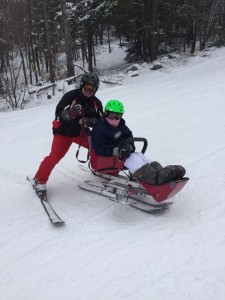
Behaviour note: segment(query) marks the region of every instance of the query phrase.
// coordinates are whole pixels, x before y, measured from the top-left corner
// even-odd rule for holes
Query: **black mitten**
[[[131,154],[133,149],[132,145],[126,145],[128,146],[122,145],[123,146],[119,147],[118,151],[120,159],[122,160],[126,160]]]

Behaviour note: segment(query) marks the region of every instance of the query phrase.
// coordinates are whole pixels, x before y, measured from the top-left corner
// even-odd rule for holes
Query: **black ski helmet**
[[[82,77],[80,83],[80,85],[81,89],[84,85],[89,83],[89,84],[93,85],[96,89],[96,91],[99,87],[100,81],[99,83],[99,78],[96,74],[92,73],[85,73]]]

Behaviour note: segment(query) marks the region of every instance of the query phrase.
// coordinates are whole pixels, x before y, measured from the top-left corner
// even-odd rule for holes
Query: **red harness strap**
[[[84,137],[88,139],[88,145],[89,143],[89,137],[90,137],[86,132],[84,127],[82,123],[81,125],[80,141],[78,147],[78,149],[76,153],[76,159],[81,163],[86,163],[89,159],[89,148],[88,146],[87,159],[85,160],[81,160],[78,158],[79,154],[80,147],[82,146],[82,141]]]
[[[79,154],[80,147],[82,146],[82,140],[84,136],[88,138],[89,141],[90,134],[90,130],[89,128],[85,128],[83,124],[81,123],[80,140],[80,141],[77,152],[76,153],[76,159],[81,163],[86,163],[88,161],[90,156],[89,153],[90,152],[88,148],[87,157],[87,159],[85,160],[81,160],[78,158]],[[99,108],[95,100],[93,99],[94,107],[97,114]],[[82,110],[82,117],[84,117],[84,114]],[[90,143],[89,144],[90,146]]]

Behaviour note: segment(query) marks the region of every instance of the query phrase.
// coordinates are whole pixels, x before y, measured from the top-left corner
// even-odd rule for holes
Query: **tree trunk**
[[[103,45],[103,34],[104,30],[102,24],[100,24],[99,27],[99,35],[100,45]]]
[[[142,15],[141,21],[140,28],[144,28],[139,31],[141,31],[142,49],[142,57],[145,63],[146,62],[148,61],[148,39],[149,21],[149,17],[150,11],[146,8],[148,8],[148,3],[146,3],[142,5],[141,10],[141,17]]]
[[[26,68],[25,64],[24,55],[21,48],[20,49],[20,45],[19,44],[19,48],[22,64],[23,73],[24,75],[25,85],[28,85],[28,82],[26,72]]]
[[[148,31],[149,37],[149,53],[150,61],[152,62],[157,59],[156,51],[157,43],[156,44],[157,38],[157,34],[156,36],[157,28],[157,23],[156,25],[157,17],[157,0],[151,0],[151,2],[148,0],[147,0],[148,6],[147,6],[149,10],[150,7],[150,30]]]
[[[95,51],[94,42],[93,44],[93,48],[92,52],[93,50],[93,55],[94,65],[96,68],[96,58]]]
[[[34,44],[35,46],[34,38],[32,34],[32,27],[33,29],[32,23],[32,19],[34,15],[34,11],[33,4],[32,0],[27,0],[27,8],[28,22],[29,38],[28,36],[29,42],[29,51],[28,49],[29,56],[30,74],[30,81],[31,85],[33,82],[32,75],[32,70],[34,73],[36,84],[38,83],[38,76],[37,72],[35,55]]]
[[[92,50],[93,44],[93,40],[92,27],[90,26],[86,27],[88,28],[87,36],[88,48],[88,69],[91,74],[93,71],[93,54]]]
[[[111,49],[110,40],[110,27],[108,24],[107,28],[108,38],[108,43],[109,53],[111,53]]]
[[[211,7],[210,6],[210,11],[208,12],[207,23],[204,27],[205,28],[202,43],[202,49],[205,49],[206,45],[206,43],[208,40],[210,36],[210,33],[212,25],[214,19],[215,13],[219,4],[221,0],[212,0]]]
[[[72,55],[71,37],[68,24],[67,17],[67,13],[66,0],[61,0],[62,15],[63,21],[64,30],[65,42],[66,53],[67,65],[67,76],[70,77],[74,76],[74,69]]]
[[[48,20],[48,14],[46,5],[46,1],[44,0],[42,0],[43,9],[44,17],[45,31],[45,35],[47,50],[47,56],[49,67],[50,76],[50,80],[53,84],[55,81],[55,76],[53,60],[53,56],[51,46],[51,41],[49,25]]]
[[[193,37],[191,48],[191,52],[189,53],[194,54],[195,52],[197,38],[198,26],[198,16],[197,16],[194,21],[194,24]]]

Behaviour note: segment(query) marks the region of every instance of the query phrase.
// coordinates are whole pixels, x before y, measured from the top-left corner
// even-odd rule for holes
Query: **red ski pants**
[[[59,135],[54,135],[50,155],[44,158],[44,159],[41,163],[37,172],[34,178],[38,178],[38,182],[43,184],[47,182],[52,171],[55,166],[65,155],[68,151],[72,143],[75,143],[80,145],[88,149],[89,147],[88,138],[89,137],[85,135],[76,137],[71,137]]]

